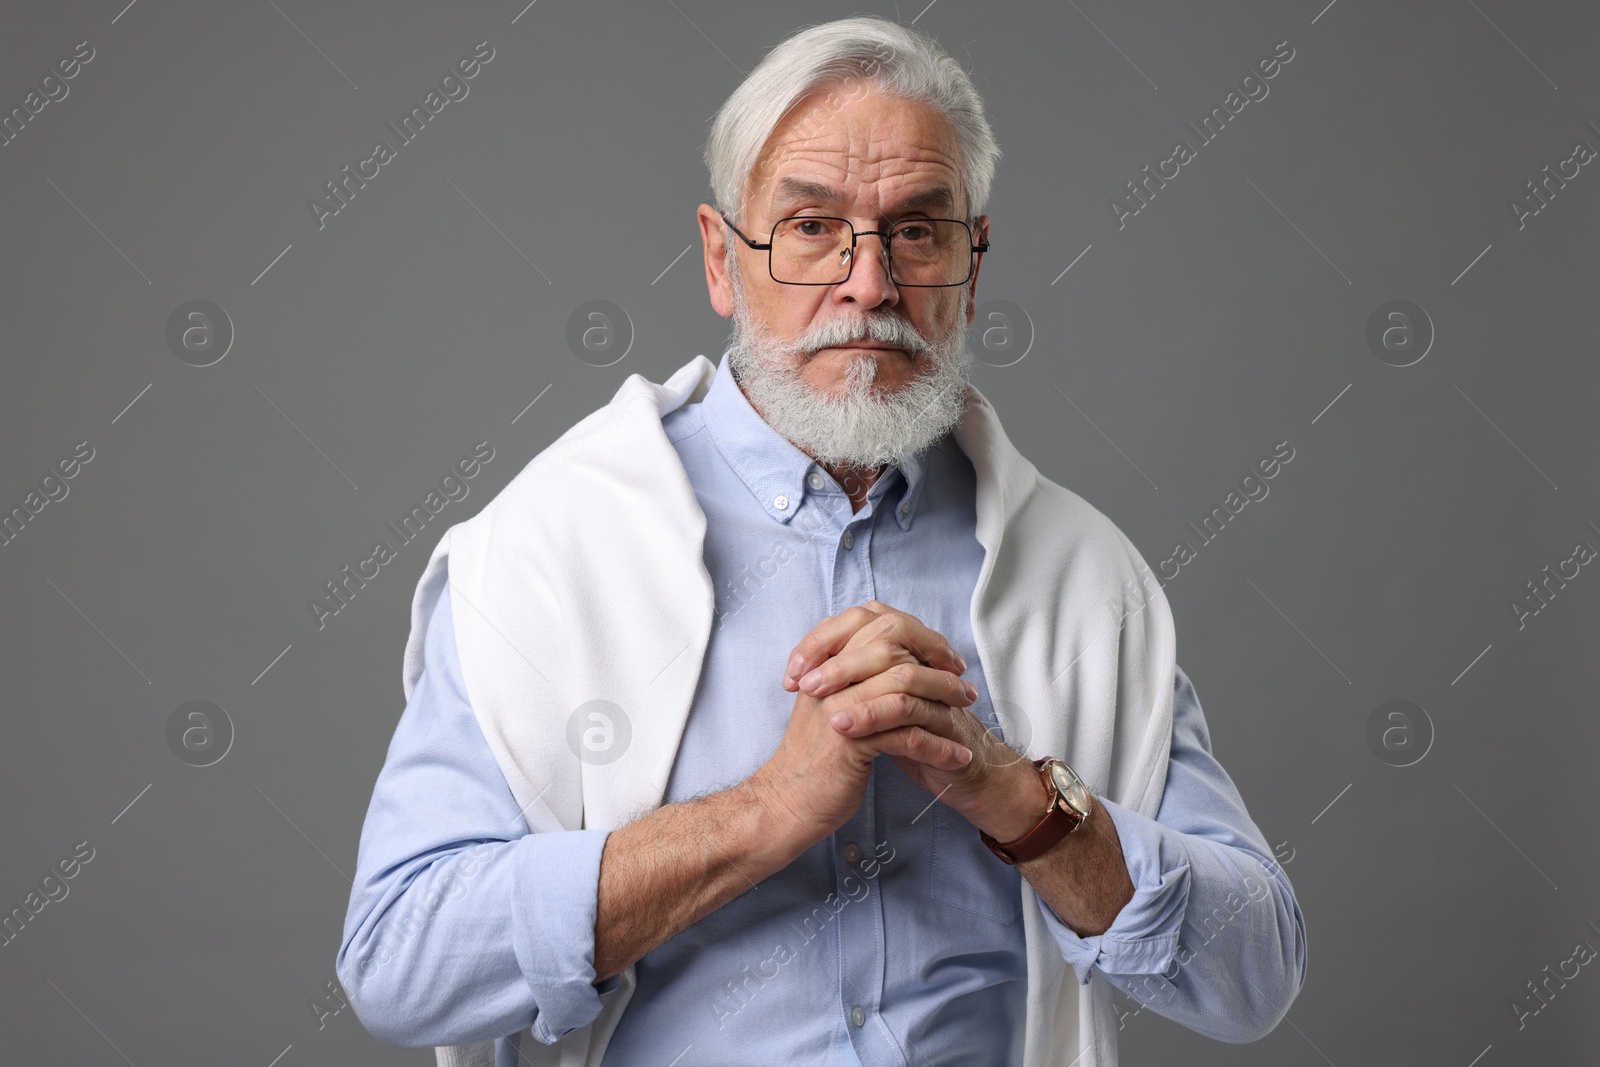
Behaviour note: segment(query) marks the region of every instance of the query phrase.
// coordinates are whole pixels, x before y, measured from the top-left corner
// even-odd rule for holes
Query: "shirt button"
[[[843,544],[846,550],[849,550],[853,548],[854,537],[852,531],[846,530],[843,535]]]
[[[906,500],[900,505],[898,509],[902,515],[908,513],[910,506],[910,501]]]
[[[858,862],[861,856],[861,851],[856,843],[848,842],[843,850],[843,854],[846,861],[851,864]]]
[[[784,495],[780,494],[773,499],[773,506],[779,510],[786,510],[789,503],[788,498]]]
[[[863,1027],[865,1022],[865,1014],[863,1010],[860,1006],[854,1006],[851,1010],[851,1019],[855,1026],[859,1027]]]
[[[815,490],[821,490],[825,484],[824,476],[818,472],[813,472],[808,475],[807,481],[810,487]]]

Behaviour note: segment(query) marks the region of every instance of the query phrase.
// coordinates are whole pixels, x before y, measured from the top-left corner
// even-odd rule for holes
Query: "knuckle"
[[[889,637],[885,637],[875,642],[875,646],[883,657],[890,662],[898,665],[917,666],[920,662],[913,653],[907,649],[903,642]]]

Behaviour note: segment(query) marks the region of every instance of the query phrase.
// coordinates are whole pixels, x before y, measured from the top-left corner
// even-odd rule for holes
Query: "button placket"
[[[846,527],[853,520],[849,500],[841,494],[818,495],[812,500],[826,502],[831,523],[828,532],[835,546],[831,567],[831,586],[833,594],[832,612],[836,613],[851,605],[860,604],[875,597],[871,590],[871,580],[864,566],[855,566],[847,553],[849,548],[845,544]],[[862,592],[863,584],[868,591]]]
[[[858,864],[870,851],[860,843],[873,841],[881,777],[875,764],[870,772],[861,807],[837,832],[836,893],[840,895],[839,932],[841,953],[838,992],[840,1009],[850,1021],[850,1037],[863,1063],[880,1062],[883,1055],[881,1028],[870,1031],[864,1029],[868,1016],[882,1000],[886,930],[881,911],[881,899],[874,879],[867,878]]]

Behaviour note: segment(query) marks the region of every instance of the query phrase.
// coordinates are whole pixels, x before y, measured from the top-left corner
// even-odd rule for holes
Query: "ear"
[[[970,300],[967,317],[967,325],[971,325],[975,319],[977,307],[976,292],[978,276],[985,253],[975,253],[972,276],[968,283],[968,291]],[[974,228],[974,244],[982,244],[988,240],[990,218],[985,215],[979,217]]]
[[[726,258],[728,254],[725,244],[726,226],[716,209],[704,203],[696,210],[703,244],[703,253],[709,297],[713,309],[723,318],[733,317],[735,307],[732,284],[727,267]]]

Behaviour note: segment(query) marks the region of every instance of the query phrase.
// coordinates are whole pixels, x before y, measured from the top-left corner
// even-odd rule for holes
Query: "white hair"
[[[945,115],[955,129],[962,185],[969,203],[969,221],[982,215],[1001,153],[985,115],[984,103],[964,70],[932,37],[918,29],[875,16],[856,16],[806,28],[776,45],[728,98],[713,118],[704,152],[715,206],[729,217],[737,220],[751,175],[772,132],[800,100],[819,90],[860,80],[898,98],[925,105]]]

